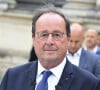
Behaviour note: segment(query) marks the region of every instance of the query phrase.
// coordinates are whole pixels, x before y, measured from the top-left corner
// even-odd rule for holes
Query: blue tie
[[[37,86],[36,90],[48,90],[48,83],[47,81],[48,77],[53,73],[50,71],[44,71],[43,74],[43,78],[42,79]]]

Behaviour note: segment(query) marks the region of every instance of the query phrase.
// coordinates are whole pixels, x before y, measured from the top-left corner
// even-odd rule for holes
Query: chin
[[[46,56],[45,59],[48,60],[56,60],[58,58],[51,55],[48,56]]]

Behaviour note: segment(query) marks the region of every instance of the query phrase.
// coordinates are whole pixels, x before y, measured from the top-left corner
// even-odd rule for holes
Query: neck
[[[87,47],[87,50],[91,51],[96,47],[94,46],[92,47]]]
[[[44,61],[41,62],[40,60],[41,65],[46,69],[51,69],[59,65],[62,61],[60,59],[59,62],[55,61],[51,62],[52,61],[48,62],[42,62]]]

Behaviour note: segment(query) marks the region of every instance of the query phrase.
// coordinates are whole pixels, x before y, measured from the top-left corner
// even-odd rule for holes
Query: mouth
[[[44,51],[55,51],[57,50],[48,49],[46,50]]]
[[[57,51],[57,48],[53,47],[46,47],[45,46],[44,51],[48,52],[52,52]]]
[[[45,50],[45,52],[49,53],[53,53],[57,50]]]
[[[57,48],[44,48],[44,51],[57,51]]]
[[[55,50],[53,50],[49,49],[50,50],[46,50],[44,51],[49,54],[53,54],[57,51]]]

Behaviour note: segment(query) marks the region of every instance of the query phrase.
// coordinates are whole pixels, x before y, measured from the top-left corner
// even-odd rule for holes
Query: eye
[[[48,33],[42,33],[41,32],[40,37],[48,37]]]
[[[61,33],[53,33],[53,36],[56,37],[61,37]]]
[[[60,36],[60,34],[59,33],[55,33],[55,36]]]

